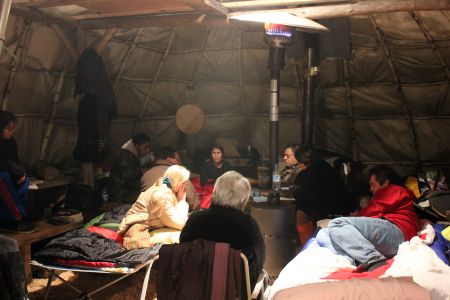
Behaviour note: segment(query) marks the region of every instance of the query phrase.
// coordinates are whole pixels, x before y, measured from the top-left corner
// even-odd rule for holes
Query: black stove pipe
[[[317,43],[318,39],[316,34],[306,34],[305,41],[306,46],[304,60],[304,77],[303,100],[302,125],[302,144],[306,146],[313,146],[313,102],[315,83],[315,77],[318,73],[318,69],[315,65],[315,60],[316,58],[315,51],[317,51]]]
[[[275,166],[278,162],[278,158],[279,130],[279,101],[280,79],[280,72],[284,67],[285,47],[272,47],[270,48],[268,66],[270,69],[270,115],[270,134],[269,138],[270,142],[269,153],[272,172]]]

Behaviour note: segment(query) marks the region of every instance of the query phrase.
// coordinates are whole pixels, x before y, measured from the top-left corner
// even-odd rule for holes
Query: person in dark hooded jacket
[[[141,192],[140,181],[142,174],[140,159],[143,156],[149,153],[151,139],[144,133],[136,133],[132,138],[123,145],[118,155],[114,159],[111,166],[111,172],[108,190],[111,201],[126,203],[134,203]]]

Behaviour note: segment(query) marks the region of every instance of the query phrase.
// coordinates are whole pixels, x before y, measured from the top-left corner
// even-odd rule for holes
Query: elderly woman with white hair
[[[233,171],[228,171],[218,178],[215,182],[211,207],[208,209],[195,212],[190,216],[180,235],[180,242],[190,242],[197,239],[203,239],[218,242],[229,243],[232,248],[242,251],[247,257],[249,262],[252,290],[256,283],[258,276],[262,270],[265,258],[265,247],[263,238],[258,225],[254,218],[243,212],[251,194],[251,187],[248,179],[237,172]]]
[[[190,173],[185,167],[175,165],[168,168],[162,177],[152,186],[141,194],[122,220],[119,229],[119,234],[124,236],[124,247],[129,250],[132,249],[149,247],[157,243],[164,243],[166,244],[177,243],[179,239],[180,231],[184,226],[188,217],[188,205],[186,201],[185,183],[189,179]]]

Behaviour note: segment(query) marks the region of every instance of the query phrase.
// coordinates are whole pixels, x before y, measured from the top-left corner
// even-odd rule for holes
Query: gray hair
[[[251,187],[249,182],[247,178],[243,177],[240,173],[233,171],[228,171],[218,178],[215,183],[213,193],[212,204],[217,206],[228,207],[240,210],[244,210],[245,207],[249,199],[251,191]]]
[[[185,182],[189,179],[190,175],[190,172],[185,167],[177,165],[172,165],[174,166],[170,166],[165,172],[163,176],[168,178],[170,182],[170,185],[174,188],[178,187],[181,184]]]

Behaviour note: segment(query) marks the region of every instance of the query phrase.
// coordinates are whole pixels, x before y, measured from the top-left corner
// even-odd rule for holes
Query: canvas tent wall
[[[187,138],[186,147],[191,154],[197,149],[209,147],[216,137],[229,137],[237,139],[241,145],[252,145],[267,154],[269,130],[268,107],[269,71],[267,67],[268,47],[264,42],[262,30],[246,31],[231,24],[216,26],[201,25],[192,26],[119,28],[115,30],[97,29],[83,30],[51,24],[12,13],[7,27],[6,44],[0,57],[0,88],[3,92],[2,107],[15,113],[19,119],[16,136],[20,147],[20,156],[29,169],[36,168],[40,158],[46,163],[63,169],[78,165],[71,156],[77,138],[76,116],[78,102],[73,96],[74,65],[81,35],[86,38],[86,46],[95,46],[108,32],[111,38],[101,53],[117,97],[119,117],[112,122],[111,139],[115,150],[136,131],[146,131],[152,138],[155,145],[175,145],[179,134],[175,122],[176,111],[183,104],[194,103],[200,106],[206,114],[205,125],[200,132]],[[314,100],[315,112],[314,143],[318,147],[347,155],[370,165],[383,162],[395,165],[404,173],[413,171],[418,162],[428,166],[450,166],[450,129],[450,9],[442,11],[424,11],[402,12],[350,17],[351,59],[329,58],[320,61],[321,81]],[[302,52],[296,57],[289,57],[281,74],[280,119],[280,145],[300,141],[303,70]]]

